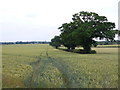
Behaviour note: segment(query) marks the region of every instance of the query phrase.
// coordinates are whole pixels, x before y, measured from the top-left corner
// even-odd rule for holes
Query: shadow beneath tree
[[[96,54],[96,51],[94,50],[90,50],[92,51],[86,52],[85,50],[81,49],[76,49],[72,50],[61,48],[57,48],[60,50],[73,53],[86,54]]]

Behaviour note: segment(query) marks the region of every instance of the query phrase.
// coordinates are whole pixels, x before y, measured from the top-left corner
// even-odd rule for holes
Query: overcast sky
[[[60,30],[59,32],[58,27],[62,25],[64,23],[68,23],[71,21],[72,15],[81,11],[84,11],[95,12],[102,16],[106,16],[110,22],[115,22],[116,26],[116,30],[118,27],[118,1],[120,0],[0,0],[0,31],[1,41],[36,41],[34,40],[41,41],[50,41],[55,35],[59,35],[60,34]]]

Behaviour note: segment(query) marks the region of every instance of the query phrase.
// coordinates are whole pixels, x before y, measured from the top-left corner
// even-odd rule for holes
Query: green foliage
[[[60,37],[58,36],[56,36],[51,40],[50,45],[56,48],[60,47],[61,43]]]
[[[60,39],[61,37],[61,42],[64,46],[68,48],[68,50],[72,50],[75,49],[76,45],[75,42],[75,38],[73,36],[72,32],[74,31],[75,27],[74,23],[72,22],[70,23],[66,23],[62,24],[62,26],[57,29],[60,29],[61,30]]]
[[[69,23],[66,23],[62,24],[62,26],[58,28],[61,32],[60,37],[62,41],[62,44],[69,49],[73,49],[77,46],[82,46],[86,52],[86,53],[90,53],[91,51],[91,49],[92,45],[97,46],[96,41],[92,39],[96,38],[105,39],[109,41],[113,41],[116,33],[118,32],[117,30],[113,30],[115,27],[115,23],[109,22],[108,23],[107,17],[98,15],[97,13],[90,12],[86,12],[82,11],[82,12],[74,14],[72,19],[73,21]]]

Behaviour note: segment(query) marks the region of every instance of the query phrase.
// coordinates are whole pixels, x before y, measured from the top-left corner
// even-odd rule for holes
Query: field
[[[2,48],[2,87],[5,88],[56,88],[117,88],[118,86],[118,48],[92,48],[92,49],[97,51],[97,54],[80,54],[62,51],[62,50],[55,49],[52,47],[46,44],[27,44],[25,45],[3,45]]]

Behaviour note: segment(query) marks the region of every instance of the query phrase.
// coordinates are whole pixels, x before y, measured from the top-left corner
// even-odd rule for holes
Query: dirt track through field
[[[37,61],[35,62],[30,63],[31,66],[32,64],[33,70],[33,71],[29,77],[24,81],[26,87],[33,88],[37,88],[38,87],[40,83],[35,82],[34,80],[38,77],[39,77],[39,75],[43,72],[44,72],[46,65],[50,64],[51,62],[53,66],[58,69],[61,74],[62,74],[62,78],[64,85],[65,89],[66,88],[78,87],[77,83],[73,82],[74,78],[74,76],[70,73],[71,71],[65,63],[60,60],[58,60],[50,56],[49,55],[47,51],[46,50],[46,54],[45,58],[41,58],[42,52],[41,54]],[[43,88],[45,88],[44,86]]]
[[[49,56],[47,52],[48,57],[47,57],[49,61],[53,64],[53,66],[57,68],[62,75],[63,81],[64,79],[63,83],[64,82],[65,87],[69,87],[70,85],[69,84],[69,80],[68,76],[66,72],[67,72],[67,70],[66,66],[59,62],[57,62],[59,61]]]

